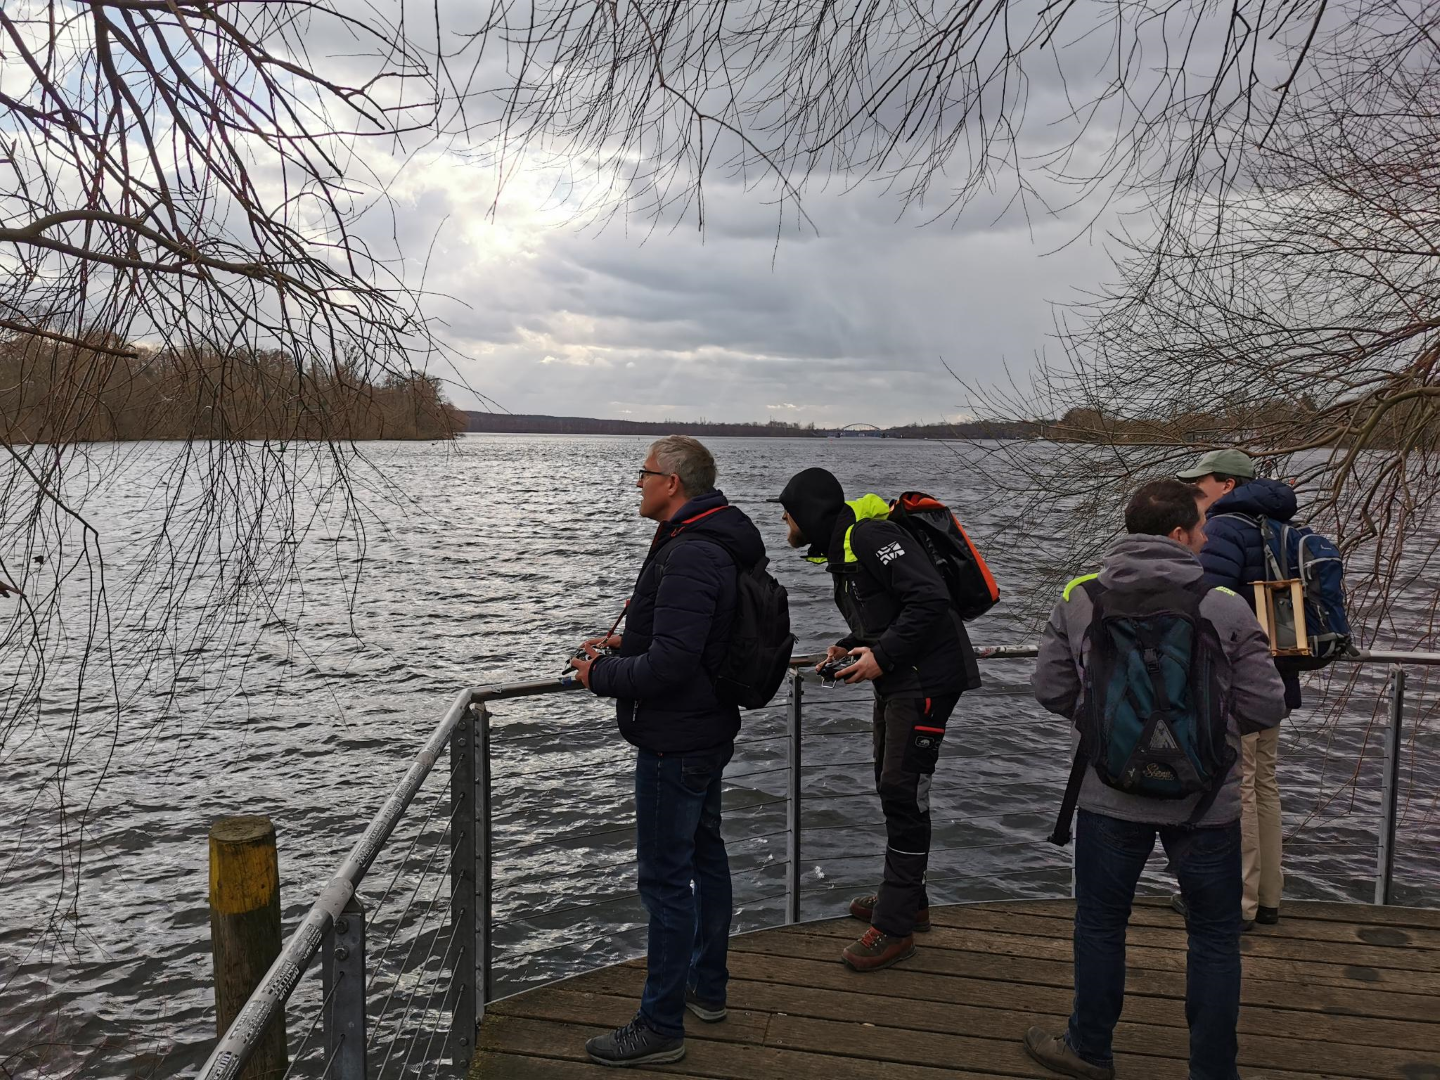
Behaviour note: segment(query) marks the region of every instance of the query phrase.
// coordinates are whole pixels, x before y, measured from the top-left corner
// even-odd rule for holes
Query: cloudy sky
[[[438,157],[416,172],[397,193],[412,251],[434,240],[425,286],[435,294],[426,310],[448,323],[448,336],[471,360],[458,364],[466,381],[509,412],[647,419],[788,420],[821,424],[935,422],[965,412],[966,391],[944,368],[981,382],[1027,371],[1043,349],[1054,355],[1052,302],[1073,299],[1077,288],[1093,288],[1108,272],[1102,236],[1078,235],[1084,226],[1078,215],[1029,221],[996,198],[969,207],[958,222],[928,224],[869,185],[844,195],[818,193],[805,202],[815,229],[786,225],[776,241],[777,210],[760,195],[720,179],[708,184],[708,220],[702,236],[692,222],[654,231],[644,222],[612,222],[602,230],[578,227],[561,208],[545,208],[543,179],[509,184],[492,218],[487,177],[452,158]],[[457,404],[477,404],[457,387]]]
[[[1051,216],[1038,204],[1014,205],[1015,175],[1004,171],[959,213],[932,222],[965,174],[954,166],[936,179],[931,205],[909,207],[879,183],[854,177],[811,175],[803,204],[809,223],[775,206],[776,186],[764,177],[747,188],[718,167],[704,174],[706,229],[698,231],[693,212],[661,223],[618,215],[603,228],[577,222],[575,202],[556,200],[557,176],[523,160],[507,161],[507,181],[497,202],[493,169],[450,153],[434,153],[412,160],[388,190],[411,282],[423,265],[427,313],[443,322],[463,381],[509,412],[647,419],[787,420],[820,424],[935,422],[967,415],[967,391],[944,367],[977,384],[1025,377],[1042,353],[1056,359],[1053,304],[1069,303],[1114,277],[1105,243],[1116,220],[1092,201]],[[1101,86],[1110,44],[1086,39],[1067,46],[1068,82],[1038,60],[1027,70],[1025,154],[1055,146],[1069,129],[1054,123],[1091,91],[1077,71]],[[1070,171],[1083,174],[1114,136],[1104,133],[1069,160]],[[458,386],[451,395],[464,408],[482,403]],[[1068,196],[1051,189],[1052,206]]]

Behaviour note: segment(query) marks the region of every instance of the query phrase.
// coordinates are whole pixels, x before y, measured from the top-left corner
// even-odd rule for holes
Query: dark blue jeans
[[[1077,904],[1074,934],[1074,1008],[1067,1035],[1070,1046],[1081,1057],[1095,1065],[1112,1064],[1112,1033],[1123,1009],[1126,932],[1137,882],[1159,833],[1188,907],[1188,937],[1186,1012],[1190,1033],[1190,1080],[1237,1080],[1237,1029],[1241,983],[1240,938],[1242,888],[1239,821],[1220,827],[1158,826],[1121,820],[1083,810],[1079,812],[1075,858]]]
[[[666,755],[640,749],[636,774],[637,841],[639,892],[649,914],[648,971],[639,1014],[651,1028],[669,1037],[684,1036],[685,993],[688,986],[706,1003],[724,1003],[728,978],[726,955],[732,908],[732,891],[728,860],[721,833],[721,778],[733,752],[733,743],[709,751]]]

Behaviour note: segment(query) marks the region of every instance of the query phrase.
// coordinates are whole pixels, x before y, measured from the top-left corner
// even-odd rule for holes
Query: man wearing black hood
[[[854,899],[850,914],[870,924],[868,931],[844,950],[843,960],[856,971],[875,971],[914,955],[914,932],[930,929],[925,882],[931,831],[928,794],[946,724],[962,692],[981,685],[975,655],[939,571],[904,528],[888,520],[889,504],[872,493],[847,503],[840,482],[824,468],[811,468],[792,476],[780,497],[791,547],[809,547],[806,559],[826,566],[833,578],[835,601],[851,632],[828,649],[827,660],[849,655],[858,659],[841,676],[848,682],[874,681],[873,740],[875,777],[887,828],[884,878],[877,894]]]
[[[764,543],[754,524],[715,487],[716,467],[710,452],[694,438],[673,435],[655,442],[638,472],[639,513],[658,524],[628,605],[624,635],[585,642],[589,659],[571,660],[580,680],[597,695],[616,698],[620,734],[638,748],[636,778],[638,890],[650,916],[646,980],[638,1013],[628,1025],[587,1041],[586,1052],[600,1064],[619,1066],[668,1063],[683,1058],[686,1009],[706,1023],[726,1019],[727,942],[732,910],[731,878],[721,828],[721,781],[740,723],[738,706],[719,697],[709,675],[726,656],[737,602],[737,566],[749,566],[764,558]],[[599,656],[597,645],[615,649],[617,656]]]

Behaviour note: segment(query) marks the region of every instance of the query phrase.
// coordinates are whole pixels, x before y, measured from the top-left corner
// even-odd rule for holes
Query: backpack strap
[[[1081,728],[1081,737],[1074,756],[1054,828],[1047,840],[1063,848],[1071,842],[1073,820],[1085,775],[1090,763],[1092,748],[1086,731]],[[1105,590],[1099,582],[1098,574],[1074,579],[1065,587],[1064,598],[1068,600],[1073,588],[1081,587],[1091,599],[1093,604],[1098,604]]]
[[[1238,755],[1226,742],[1226,763],[1216,774],[1209,789],[1202,794],[1185,823],[1193,826],[1210,810],[1224,786],[1230,771],[1234,766]],[[1238,595],[1226,587],[1210,585],[1200,579],[1190,584],[1187,589],[1197,595],[1197,615],[1199,615],[1198,604],[1211,590],[1233,595]]]

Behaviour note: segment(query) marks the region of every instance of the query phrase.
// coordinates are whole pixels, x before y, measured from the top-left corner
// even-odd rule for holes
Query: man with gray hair
[[[715,487],[716,467],[710,452],[693,437],[671,436],[655,441],[638,473],[639,514],[658,523],[628,605],[624,634],[585,642],[589,659],[571,660],[581,682],[598,695],[616,698],[620,734],[638,748],[636,781],[638,888],[649,915],[648,971],[639,1011],[630,1024],[586,1042],[587,1054],[601,1064],[622,1066],[674,1062],[685,1056],[684,1017],[687,1009],[703,1022],[718,1022],[726,1018],[726,955],[732,906],[731,881],[721,830],[721,781],[740,724],[738,707],[718,694],[712,679],[728,649],[737,604],[738,572],[765,559],[764,543],[754,524]],[[619,654],[599,656],[601,645]]]

